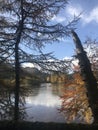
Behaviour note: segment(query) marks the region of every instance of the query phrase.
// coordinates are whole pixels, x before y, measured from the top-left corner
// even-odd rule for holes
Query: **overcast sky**
[[[98,30],[97,32],[98,28],[98,0],[69,0],[69,4],[67,6],[66,4],[66,9],[62,10],[60,14],[58,16],[53,18],[52,20],[55,21],[60,22],[64,24],[69,21],[73,19],[74,15],[77,16],[81,13],[82,13],[80,17],[81,17],[80,21],[77,23],[76,28],[77,28],[76,31],[78,34],[82,42],[84,42],[87,37],[89,37],[93,39],[97,39],[98,41]],[[57,58],[62,59],[65,57],[66,57],[70,56],[74,54],[74,47],[75,49],[73,42],[71,38],[67,38],[69,39],[65,39],[61,42],[63,43],[55,43],[52,45],[47,45],[44,50],[44,52],[48,52],[50,51],[54,52],[54,54]]]

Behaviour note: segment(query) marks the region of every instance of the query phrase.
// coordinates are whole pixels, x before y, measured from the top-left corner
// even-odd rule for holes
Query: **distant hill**
[[[0,78],[9,78],[13,73],[14,75],[13,71],[14,73],[14,69],[12,65],[8,63],[1,63],[0,66]]]
[[[40,72],[37,68],[33,67],[24,67],[26,68],[21,68],[22,70],[30,74],[39,74]]]
[[[27,83],[32,84],[38,84],[42,82],[46,82],[46,75],[48,74],[40,72],[37,68],[33,67],[21,67],[20,70],[20,78],[21,84],[29,84]],[[6,86],[11,86],[11,82],[13,87],[14,84],[15,86],[15,69],[11,64],[7,63],[4,63],[0,64],[0,82],[1,86],[5,85]]]

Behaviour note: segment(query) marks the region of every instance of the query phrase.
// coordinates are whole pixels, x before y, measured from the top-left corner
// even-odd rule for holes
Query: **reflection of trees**
[[[37,96],[39,94],[40,86],[41,85],[37,86],[32,86],[32,91],[31,95],[33,96]]]
[[[5,88],[2,88],[0,92],[0,119],[6,119],[7,118],[8,119],[13,117],[13,110],[14,106],[13,95],[12,96],[11,91],[7,91],[9,90]]]
[[[1,87],[0,92],[0,120],[7,119],[11,120],[12,119],[14,118],[14,100],[13,87],[12,89],[8,87],[3,87],[5,86]],[[21,95],[19,99],[19,109],[20,107],[19,112],[20,121],[21,119],[25,119],[25,118],[27,115],[25,109],[26,109],[25,106],[25,97],[30,95],[31,93],[32,95],[32,91],[30,90],[34,90],[32,88],[28,87],[21,87],[20,91],[20,95]]]
[[[20,95],[23,97],[33,96],[37,96],[39,92],[40,86],[41,85],[30,85],[26,86],[21,86],[20,89]]]
[[[61,96],[64,91],[64,84],[51,84],[52,90],[53,95]]]

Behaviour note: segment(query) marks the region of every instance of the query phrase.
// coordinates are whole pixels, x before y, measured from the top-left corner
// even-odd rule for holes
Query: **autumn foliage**
[[[86,90],[84,86],[85,84],[83,80],[82,79],[81,74],[80,76],[79,72],[77,72],[73,74],[71,79],[69,81],[68,79],[65,85],[65,91],[63,95],[62,97],[61,95],[62,105],[60,111],[61,112],[63,113],[67,122],[70,122],[91,123],[92,117],[92,113],[90,108],[89,107],[87,98],[86,94]]]

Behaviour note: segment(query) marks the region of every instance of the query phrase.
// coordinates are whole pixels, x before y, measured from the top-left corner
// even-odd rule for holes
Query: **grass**
[[[30,122],[25,122],[25,121],[14,123],[16,122],[10,121],[0,121],[0,130],[98,130],[98,123],[97,125],[91,124],[93,125],[81,124],[71,124],[57,123],[49,123],[35,122],[36,123]]]

